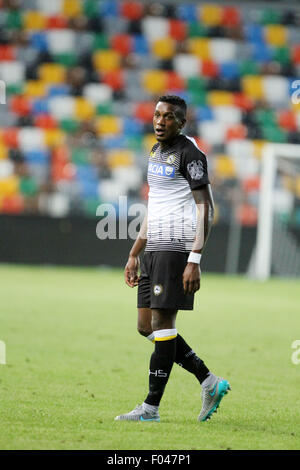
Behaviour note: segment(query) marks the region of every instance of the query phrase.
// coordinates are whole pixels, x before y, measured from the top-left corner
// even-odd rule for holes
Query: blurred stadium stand
[[[300,9],[291,2],[243,2],[203,2],[167,1],[163,3],[131,0],[0,0],[0,79],[6,83],[6,104],[0,104],[0,215],[38,215],[54,217],[95,217],[97,206],[103,202],[117,203],[120,195],[127,195],[131,202],[147,201],[146,169],[148,153],[155,141],[152,132],[152,116],[156,98],[162,94],[179,94],[189,105],[188,123],[184,132],[196,138],[200,148],[207,153],[216,206],[216,224],[229,223],[238,192],[239,204],[235,215],[243,227],[256,227],[260,164],[263,146],[267,142],[300,143],[300,104],[292,104],[293,82],[300,78]],[[288,206],[288,216],[295,226],[300,226],[300,175],[283,177],[278,187],[293,193],[295,201],[292,212]]]

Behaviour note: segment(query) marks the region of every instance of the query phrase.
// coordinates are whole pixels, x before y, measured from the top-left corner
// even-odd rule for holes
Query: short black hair
[[[164,95],[159,97],[157,102],[164,102],[169,103],[178,107],[180,111],[176,113],[178,117],[182,120],[184,120],[186,116],[187,106],[185,100],[175,95]]]

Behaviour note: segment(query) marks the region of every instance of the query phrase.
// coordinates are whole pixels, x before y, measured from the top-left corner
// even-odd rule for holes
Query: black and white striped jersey
[[[195,139],[180,134],[168,147],[161,148],[159,143],[154,145],[149,156],[148,173],[149,194],[148,199],[148,219],[146,251],[170,251],[187,252],[191,250],[195,236],[197,212],[192,190],[199,188],[209,183],[206,155],[198,148]]]

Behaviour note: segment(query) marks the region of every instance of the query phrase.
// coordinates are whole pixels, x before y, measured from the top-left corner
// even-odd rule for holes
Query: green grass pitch
[[[110,450],[153,449],[157,450],[228,449],[300,449],[300,365],[292,362],[292,342],[300,337],[299,282],[274,279],[265,284],[239,277],[203,274],[201,291],[196,296],[195,311],[178,313],[177,329],[213,372],[230,380],[232,390],[222,401],[219,411],[206,423],[196,422],[201,407],[200,388],[195,378],[175,364],[160,407],[161,423],[114,422],[114,416],[130,410],[146,397],[148,378],[148,364],[153,345],[136,332],[136,290],[128,288],[124,283],[122,270],[16,266],[0,265],[0,339],[6,343],[6,365],[0,365],[0,449],[101,449]]]

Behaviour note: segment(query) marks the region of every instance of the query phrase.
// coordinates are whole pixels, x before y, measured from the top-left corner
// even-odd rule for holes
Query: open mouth
[[[163,129],[156,129],[155,131],[156,135],[160,137],[164,135],[165,134],[165,130]]]

